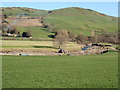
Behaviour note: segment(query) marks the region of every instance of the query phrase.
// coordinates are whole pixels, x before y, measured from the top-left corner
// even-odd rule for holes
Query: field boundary
[[[4,37],[0,38],[0,40],[14,40],[27,41],[55,41],[52,39],[48,39],[44,38],[46,39],[43,38],[39,39],[29,38],[2,38]]]

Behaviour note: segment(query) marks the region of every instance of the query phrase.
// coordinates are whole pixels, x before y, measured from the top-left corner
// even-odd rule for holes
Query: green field
[[[113,52],[109,52],[109,53],[99,55],[95,55],[71,56],[3,56],[3,62],[2,66],[3,72],[3,88],[117,88],[118,86],[118,57],[117,53]]]
[[[2,40],[2,46],[1,46],[3,51],[10,51],[8,50],[12,51],[23,50],[27,51],[25,50],[30,51],[32,50],[35,51],[37,50],[38,51],[50,51],[48,50],[53,51],[58,51],[58,49],[54,46],[54,42],[52,41],[25,41],[11,40]],[[78,44],[75,42],[68,42],[63,45],[62,46],[63,49],[68,50],[78,50],[79,47],[79,50],[81,50],[81,46],[83,45]]]
[[[28,28],[24,27],[17,27],[17,28],[21,33],[22,35],[22,32],[26,32],[26,31],[30,30],[32,35],[32,38],[36,39],[43,38],[50,38],[49,35],[54,35],[54,33],[47,32],[47,30],[46,30],[41,27],[26,27]]]

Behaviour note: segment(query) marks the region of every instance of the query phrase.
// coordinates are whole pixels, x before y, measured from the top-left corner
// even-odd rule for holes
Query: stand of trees
[[[22,32],[22,35],[20,32],[17,28],[13,26],[9,26],[8,24],[2,24],[2,27],[0,27],[2,29],[1,33],[3,33],[0,35],[8,37],[26,37],[27,38],[32,37],[31,31],[29,30],[26,32]]]
[[[78,35],[76,39],[77,41],[83,41],[81,43],[90,42],[90,43],[113,43],[113,44],[119,44],[119,42],[118,42],[120,39],[118,38],[118,33],[115,34],[115,33],[109,33],[109,32],[107,32],[103,34],[97,35],[95,34],[93,35],[93,34],[91,36],[83,36],[83,35],[81,36],[81,34]],[[81,36],[81,37],[80,36]],[[78,37],[79,37],[79,38]]]
[[[8,23],[6,19],[7,19],[7,15],[3,14],[5,15],[1,15],[1,17],[0,17],[2,21],[1,20],[0,26],[0,30],[1,30],[0,34],[1,36],[12,37],[28,37],[26,38],[32,37],[31,31],[29,29],[27,32],[23,32],[21,35],[20,32],[15,26]]]
[[[117,33],[109,33],[107,32],[103,34],[98,35],[97,36],[93,30],[92,33],[90,36],[86,36],[81,33],[76,36],[70,31],[64,30],[59,30],[61,31],[57,31],[55,35],[54,41],[55,43],[58,47],[59,48],[61,48],[61,45],[69,41],[73,41],[78,43],[79,44],[94,43],[108,43],[119,44],[120,36],[119,38]]]
[[[4,24],[6,23],[2,24],[2,29],[1,27],[2,31],[2,36],[13,36],[11,35],[16,36],[20,36],[20,32],[13,26],[9,26],[9,24]]]

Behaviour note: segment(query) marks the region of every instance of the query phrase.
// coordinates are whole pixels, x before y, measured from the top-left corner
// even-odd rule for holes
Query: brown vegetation
[[[76,39],[77,43],[82,44],[83,42],[84,44],[87,39],[87,37],[81,33],[77,35]]]
[[[67,30],[59,30],[61,31],[57,31],[56,34],[54,42],[55,40],[55,44],[58,44],[55,46],[58,46],[58,48],[61,48],[61,45],[68,41],[69,41],[69,35]]]

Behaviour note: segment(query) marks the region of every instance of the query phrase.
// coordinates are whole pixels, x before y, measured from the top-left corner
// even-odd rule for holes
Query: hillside
[[[49,38],[49,33],[47,31],[50,29],[52,29],[52,32],[54,32],[58,30],[70,30],[75,34],[79,34],[81,32],[86,35],[90,35],[93,30],[98,34],[106,32],[110,32],[117,33],[118,29],[118,21],[117,17],[114,17],[103,14],[89,9],[85,9],[76,7],[64,8],[62,9],[52,10],[50,14],[48,14],[48,11],[35,9],[30,8],[18,7],[9,7],[5,8],[2,8],[2,12],[8,16],[8,18],[19,17],[36,17],[45,18],[43,19],[44,24],[50,25],[51,27],[52,28],[47,28],[45,29],[40,26],[42,26],[42,25],[39,20],[40,19],[29,19],[17,20],[19,21],[14,24],[19,30],[19,31],[23,31],[26,30],[25,27],[30,27],[32,26],[31,30],[34,34],[35,36],[32,37],[40,38],[45,37],[45,38]],[[13,19],[6,19],[10,22],[8,23],[12,23],[16,20],[14,18],[13,21],[9,21]],[[45,35],[43,34],[46,33],[47,36],[43,36]],[[44,31],[42,30],[44,29]],[[44,33],[42,33],[43,31]],[[36,32],[38,33],[35,33]]]
[[[117,30],[117,18],[115,17],[108,16],[92,10],[88,9],[79,8],[75,7],[70,7],[72,8],[67,8],[55,10],[53,10],[51,14],[47,17],[46,16],[45,22],[49,24],[54,25],[54,29],[52,30],[60,30],[62,29],[71,30],[75,33],[78,34],[76,33],[83,32],[85,34],[90,34],[91,31],[94,30],[98,33],[100,33],[104,31],[111,32],[117,32],[118,28]]]
[[[17,17],[21,16],[26,17],[24,16],[29,17],[41,17],[47,14],[47,11],[43,10],[34,9],[30,8],[20,7],[5,7],[7,8],[2,8],[2,13],[5,14],[10,17]]]

